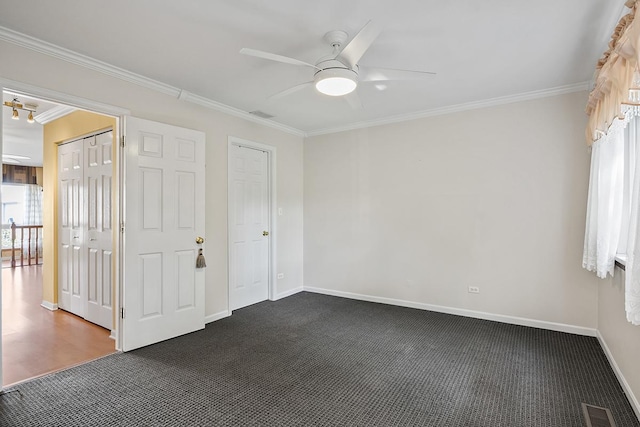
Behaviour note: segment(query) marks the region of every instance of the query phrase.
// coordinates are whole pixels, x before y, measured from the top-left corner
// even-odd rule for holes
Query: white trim
[[[260,124],[291,134],[302,137],[306,137],[306,133],[296,128],[279,123],[272,120],[259,117],[238,109],[221,103],[205,97],[182,90],[179,96],[179,99],[198,105],[225,113],[234,116],[256,123]]]
[[[116,341],[117,337],[117,335],[116,330],[111,330],[109,337],[111,339],[115,341]]]
[[[39,87],[25,83],[2,78],[0,78],[0,83],[3,87],[3,91],[7,91],[19,95],[35,97],[50,102],[64,104],[86,110],[116,117],[130,114],[129,110],[119,107],[94,101],[84,98],[66,94],[52,90]]]
[[[115,266],[115,326],[115,347],[117,351],[122,351],[123,335],[123,321],[121,313],[123,307],[124,269],[124,237],[122,232],[116,232],[112,243],[117,252],[114,258]],[[130,114],[124,114],[117,117],[114,131],[116,138],[115,170],[113,173],[113,188],[117,189],[118,194],[112,207],[116,214],[114,222],[119,229],[124,220],[124,205],[123,201],[124,193],[124,157],[125,151],[120,142],[124,134],[126,117]]]
[[[442,107],[379,119],[359,122],[337,127],[313,130],[306,133],[307,137],[316,136],[371,127],[437,116],[502,105],[548,97],[588,90],[590,86],[589,82],[581,82],[575,84],[505,96]]]
[[[276,301],[290,296],[301,292],[305,290],[302,286],[280,293],[274,296],[276,297],[269,299],[272,301]]]
[[[4,27],[0,26],[0,40],[6,41],[25,48],[93,70],[159,92],[176,97],[179,95],[179,89],[174,87],[112,65],[107,63],[48,42]]]
[[[269,188],[269,234],[270,239],[269,254],[269,272],[268,299],[272,301],[275,296],[275,289],[277,281],[277,193],[277,149],[273,146],[232,136],[228,136],[228,143],[227,166],[227,230],[228,234],[227,238],[228,242],[227,249],[227,266],[230,270],[231,238],[230,240],[229,213],[230,207],[228,202],[230,189],[230,182],[229,178],[231,167],[230,148],[232,145],[243,146],[264,151],[268,153],[268,164],[269,174],[268,178]],[[228,307],[231,307],[230,303],[231,283],[228,276]]]
[[[48,123],[63,117],[77,110],[75,108],[70,106],[64,105],[59,105],[55,107],[42,113],[35,116],[35,121],[42,125],[44,125]]]
[[[629,402],[635,413],[636,417],[640,420],[640,404],[634,394],[630,386],[626,380],[621,370],[617,364],[606,342],[600,332],[601,331],[596,331],[598,340],[618,380],[626,395]]]
[[[205,316],[205,324],[207,324],[227,317],[231,316],[231,314],[228,310],[226,310],[207,316]]]
[[[202,106],[285,132],[298,136],[305,137],[305,132],[286,125],[258,117],[249,113],[204,97],[190,93],[179,88],[112,65],[107,63],[19,32],[0,26],[0,39],[7,42],[59,59],[66,61],[145,88],[171,96],[175,98]],[[76,105],[70,102],[64,102],[72,105]]]
[[[44,300],[41,302],[41,306],[48,310],[53,311],[55,311],[59,309],[58,304],[52,303],[48,301]]]
[[[450,307],[421,303],[403,300],[359,294],[313,287],[308,286],[304,286],[304,291],[347,298],[371,302],[393,305],[450,314],[523,326],[533,327],[543,329],[580,335],[595,337],[597,331],[595,329],[565,324],[518,317]]]

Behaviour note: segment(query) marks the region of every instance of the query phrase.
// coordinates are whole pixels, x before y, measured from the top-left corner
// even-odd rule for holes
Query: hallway
[[[85,362],[115,352],[115,341],[109,338],[110,331],[86,321],[62,310],[50,311],[42,307],[42,265],[14,269],[2,268],[2,339],[3,387],[8,385]]]

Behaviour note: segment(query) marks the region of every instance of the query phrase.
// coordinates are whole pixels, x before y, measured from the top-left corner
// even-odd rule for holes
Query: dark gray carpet
[[[265,302],[236,311],[233,316],[208,325],[205,330],[125,354],[118,354],[17,386],[21,392],[0,396],[0,426],[453,426],[520,427],[531,426],[584,426],[580,402],[611,408],[617,427],[640,426],[596,339],[481,320],[313,294],[301,293],[277,302]]]

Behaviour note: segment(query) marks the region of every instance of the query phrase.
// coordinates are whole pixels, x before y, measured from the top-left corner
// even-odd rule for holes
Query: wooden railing
[[[27,246],[26,251],[27,265],[32,265],[32,260],[35,265],[42,263],[42,256],[40,248],[41,241],[40,234],[40,230],[44,227],[41,225],[27,225],[19,226],[12,222],[11,227],[11,267],[16,268],[16,250],[20,250],[20,267],[25,266],[25,230],[27,230]],[[16,239],[18,232],[20,233],[19,244],[18,249],[16,246]],[[34,242],[34,247],[32,251],[32,242]]]

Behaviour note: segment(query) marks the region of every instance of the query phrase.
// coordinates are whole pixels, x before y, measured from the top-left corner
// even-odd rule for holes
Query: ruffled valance
[[[640,19],[635,19],[638,8],[638,0],[629,0],[624,4],[632,10],[620,20],[611,38],[608,49],[598,63],[596,70],[595,87],[590,93],[586,111],[589,116],[589,123],[586,131],[587,143],[590,145],[595,141],[608,134],[612,125],[617,122],[628,120],[630,115],[637,115],[640,111],[640,74],[638,64],[640,64]]]

